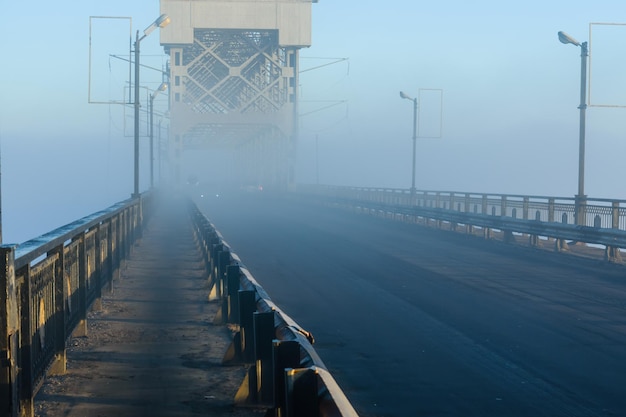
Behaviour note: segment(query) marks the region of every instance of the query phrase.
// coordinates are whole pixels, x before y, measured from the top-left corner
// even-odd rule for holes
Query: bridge
[[[623,314],[626,289],[623,264],[615,255],[626,233],[621,227],[582,226],[550,220],[512,217],[516,196],[473,196],[476,201],[487,201],[486,213],[456,210],[465,207],[450,203],[452,194],[372,189],[320,189],[283,193],[235,190],[215,196],[207,186],[195,185],[176,198],[146,193],[21,245],[3,247],[3,352],[2,395],[5,415],[84,415],[113,414],[189,415],[207,413],[266,410],[279,415],[512,415],[590,416],[619,415],[626,407],[622,393],[625,372]],[[612,201],[605,212],[623,225],[625,201]],[[234,335],[214,330],[219,324],[228,324]],[[561,203],[558,210],[571,213],[577,205]],[[502,207],[505,200],[510,208],[493,214],[489,206]],[[207,341],[222,352],[207,350]],[[518,196],[520,203],[537,198]],[[615,246],[600,247],[603,239]]]
[[[165,76],[170,124],[164,160],[172,188],[158,187],[139,193],[138,148],[135,152],[135,190],[131,198],[19,245],[3,245],[0,281],[0,415],[171,415],[384,416],[418,415],[601,416],[626,414],[624,397],[626,337],[623,318],[626,295],[622,249],[626,247],[626,200],[600,198],[493,194],[458,191],[299,185],[293,173],[298,136],[299,49],[311,45],[311,0],[208,0],[192,2],[161,0],[161,16],[135,39],[135,78],[128,84],[139,90],[139,42],[157,28],[169,62]],[[185,183],[185,156],[198,150],[212,150],[226,161],[227,170],[220,166]],[[140,135],[138,123],[141,108],[153,109],[155,91],[144,104],[135,94],[135,147]]]

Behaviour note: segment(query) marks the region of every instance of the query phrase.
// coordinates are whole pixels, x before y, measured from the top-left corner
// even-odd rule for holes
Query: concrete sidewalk
[[[231,339],[229,329],[211,324],[219,305],[207,301],[208,290],[206,274],[200,253],[195,246],[191,227],[183,202],[163,205],[150,221],[139,244],[135,248],[119,279],[115,281],[113,293],[103,295],[103,310],[90,312],[87,337],[70,339],[68,353],[68,369],[65,375],[48,377],[35,400],[35,414],[42,417],[47,416],[185,416],[200,415],[223,416],[260,416],[264,411],[233,408],[234,396],[245,375],[245,367],[223,367],[221,361]]]

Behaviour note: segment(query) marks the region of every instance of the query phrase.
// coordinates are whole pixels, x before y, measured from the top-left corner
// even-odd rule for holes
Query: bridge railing
[[[277,415],[291,417],[358,417],[356,412],[313,348],[313,336],[301,327],[274,303],[211,223],[198,209],[194,203],[190,203],[190,210],[195,228],[195,234],[201,248],[210,273],[211,298],[221,301],[221,307],[214,322],[222,324],[235,324],[238,330],[230,347],[224,358],[224,363],[238,363],[251,364],[248,374],[235,398],[237,404],[267,407]]]
[[[461,224],[499,230],[509,233],[522,233],[529,234],[535,243],[539,242],[535,237],[542,236],[550,237],[560,240],[569,239],[581,242],[605,245],[607,258],[611,260],[619,260],[620,256],[619,248],[626,248],[626,200],[589,198],[578,204],[574,198],[557,197],[434,191],[417,191],[413,193],[405,189],[369,188],[333,186],[299,186],[299,191],[305,194],[365,208],[415,217],[427,218]],[[576,224],[577,210],[581,211],[582,224]]]
[[[127,258],[134,243],[140,236],[142,224],[152,197],[144,196],[140,198],[122,202],[19,245],[4,245],[0,247],[0,409],[0,416],[34,416],[33,400],[47,374],[64,373],[66,369],[66,342],[71,335],[85,335],[87,331],[87,311],[91,308],[100,308],[101,291],[103,287],[112,285],[113,278],[118,276],[122,262]]]

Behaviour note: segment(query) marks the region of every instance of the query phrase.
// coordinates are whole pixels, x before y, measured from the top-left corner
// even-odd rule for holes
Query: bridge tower
[[[170,58],[169,70],[170,84],[170,129],[168,150],[172,180],[180,183],[183,153],[199,149],[233,152],[232,167],[229,173],[231,179],[241,184],[254,185],[284,189],[294,184],[295,147],[297,138],[299,48],[311,46],[311,4],[318,0],[160,0],[161,12],[171,16],[171,24],[161,31],[161,44]]]

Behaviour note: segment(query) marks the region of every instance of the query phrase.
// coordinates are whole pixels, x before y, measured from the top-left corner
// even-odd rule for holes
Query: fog
[[[329,184],[407,188],[411,185],[412,103],[399,97],[400,90],[415,98],[420,89],[439,89],[443,92],[442,137],[417,139],[416,184],[417,189],[544,195],[573,196],[577,191],[580,66],[580,48],[559,43],[556,32],[563,30],[581,42],[590,40],[589,22],[619,23],[626,14],[626,5],[613,1],[554,1],[549,4],[533,0],[514,5],[493,1],[466,2],[452,1],[429,4],[404,0],[388,3],[319,0],[313,7],[313,47],[300,51],[302,71],[331,62],[328,58],[348,59],[300,74],[300,114],[296,182]],[[20,242],[129,197],[133,190],[132,141],[128,108],[121,105],[89,104],[89,16],[132,16],[133,31],[147,27],[159,14],[158,1],[60,2],[6,3],[1,7],[8,21],[0,30],[7,59],[1,69],[4,88],[0,98],[0,138],[2,149],[2,209],[4,242]],[[626,108],[590,107],[587,111],[587,134],[585,192],[591,197],[626,198],[620,186],[622,156],[626,151]],[[626,63],[622,53],[626,48],[626,26],[594,26],[591,45],[591,103],[626,105]],[[94,62],[92,92],[105,100],[124,96],[124,61],[112,58]],[[99,53],[128,55],[127,25],[100,21],[94,43]],[[159,69],[166,63],[156,32],[142,42],[142,63]],[[420,131],[427,131],[439,126],[436,109],[421,102]],[[150,184],[143,114],[140,189],[145,191]],[[159,72],[142,68],[142,85],[152,92],[161,81]],[[188,170],[204,170],[201,152],[187,159],[199,165]],[[159,113],[165,112],[165,94],[154,103]],[[224,169],[229,169],[228,154],[223,156]]]

